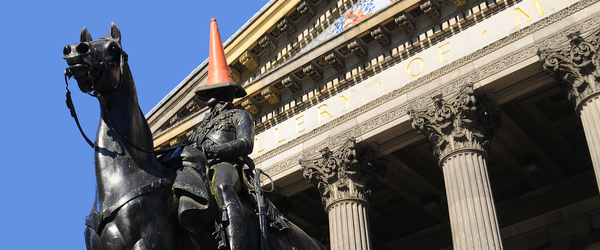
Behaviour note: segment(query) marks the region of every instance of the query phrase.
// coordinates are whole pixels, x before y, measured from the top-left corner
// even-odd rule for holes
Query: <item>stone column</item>
[[[419,132],[428,136],[433,150],[433,154],[437,157],[439,165],[443,170],[447,196],[454,249],[502,249],[501,238],[487,172],[486,161],[488,149],[492,135],[500,125],[499,115],[483,105],[477,103],[474,93],[472,84],[468,84],[460,90],[444,99],[440,96],[434,97],[434,103],[428,106],[408,110],[411,117],[412,126]]]
[[[320,151],[321,155],[315,158],[300,161],[303,171],[303,175],[312,183],[316,184],[321,195],[322,200],[329,218],[330,250],[362,250],[371,249],[371,240],[368,213],[370,192],[371,187],[382,178],[387,162],[376,157],[375,153],[369,150],[362,150],[353,138],[349,138],[342,146],[333,150],[326,148]]]
[[[541,61],[545,70],[555,77],[563,89],[566,90],[569,99],[574,103],[576,112],[580,117],[583,125],[586,138],[590,152],[598,184],[600,189],[600,101],[599,97],[600,89],[600,54],[598,53],[600,40],[600,29],[597,29],[582,36],[579,32],[572,33],[568,37],[570,41],[553,48],[541,49],[538,53]]]

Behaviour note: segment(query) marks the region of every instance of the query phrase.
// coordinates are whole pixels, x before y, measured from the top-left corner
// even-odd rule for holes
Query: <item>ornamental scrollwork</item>
[[[310,183],[316,184],[319,191],[326,210],[335,202],[348,199],[358,200],[367,203],[371,192],[371,187],[382,179],[385,172],[387,161],[381,158],[373,150],[365,149],[357,146],[355,138],[349,138],[343,145],[337,148],[332,151],[327,147],[319,151],[320,156],[314,158],[299,161],[302,167],[303,175]]]
[[[471,150],[480,151],[486,156],[493,133],[500,127],[500,113],[492,109],[486,99],[484,98],[478,103],[474,94],[473,83],[468,83],[457,92],[443,99],[440,94],[433,97],[433,104],[418,108],[410,108],[408,111],[412,126],[418,133],[422,133],[426,135],[430,141],[434,154],[438,159],[440,166],[445,157],[453,153],[465,150]]]
[[[584,100],[599,93],[600,85],[600,58],[598,54],[600,35],[600,28],[598,28],[584,36],[578,31],[568,35],[569,42],[565,43],[553,48],[539,49],[538,54],[545,70],[558,79],[562,87],[568,92],[568,97],[575,105],[577,113],[581,110],[581,105]]]

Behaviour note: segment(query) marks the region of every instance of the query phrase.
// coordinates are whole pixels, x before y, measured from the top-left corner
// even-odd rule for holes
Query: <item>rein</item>
[[[106,113],[106,117],[108,122],[108,125],[131,146],[140,151],[146,153],[153,153],[159,155],[179,147],[189,145],[194,142],[188,141],[183,143],[159,150],[147,150],[142,148],[137,145],[122,133],[114,124],[110,118],[110,114],[108,110],[104,104],[104,100],[101,94],[97,91],[93,89],[93,93],[89,95],[95,97],[99,100],[102,112]],[[93,142],[87,137],[81,126],[71,97],[71,93],[68,87],[68,80],[73,76],[68,67],[64,72],[66,87],[66,104],[70,111],[71,115],[74,119],[81,134],[84,138],[90,147],[94,148],[95,146]],[[96,82],[90,79],[94,87]]]

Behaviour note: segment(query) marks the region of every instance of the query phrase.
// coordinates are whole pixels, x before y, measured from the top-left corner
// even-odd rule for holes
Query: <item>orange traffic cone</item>
[[[210,98],[210,96],[204,96],[208,90],[226,87],[233,87],[235,90],[235,98],[240,98],[246,96],[247,94],[243,87],[238,83],[234,81],[228,69],[228,65],[225,56],[223,47],[217,25],[216,19],[211,19],[209,54],[209,64],[207,84],[204,86],[200,86],[196,91],[196,95]]]

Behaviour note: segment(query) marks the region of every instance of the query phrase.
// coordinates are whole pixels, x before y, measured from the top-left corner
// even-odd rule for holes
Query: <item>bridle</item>
[[[102,112],[106,113],[106,119],[109,126],[131,146],[140,151],[146,153],[162,154],[175,148],[191,144],[194,142],[186,141],[183,143],[159,150],[147,150],[137,145],[120,131],[110,118],[109,112],[105,105],[104,98],[101,92],[97,90],[96,81],[102,74],[104,70],[109,70],[121,67],[119,83],[113,89],[119,88],[123,79],[123,65],[127,60],[127,55],[120,47],[121,58],[120,62],[107,62],[102,58],[97,50],[91,46],[88,46],[93,53],[92,55],[100,60],[100,64],[92,64],[90,63],[86,64],[88,67],[87,75],[92,84],[89,95],[97,98],[100,104]],[[66,68],[64,72],[66,87],[66,104],[70,111],[71,115],[74,119],[80,132],[90,147],[94,148],[95,146],[93,142],[87,137],[81,126],[72,100],[71,93],[68,87],[68,79],[74,76],[70,68]],[[93,71],[98,70],[103,70],[99,73]],[[97,77],[92,78],[93,74]]]

